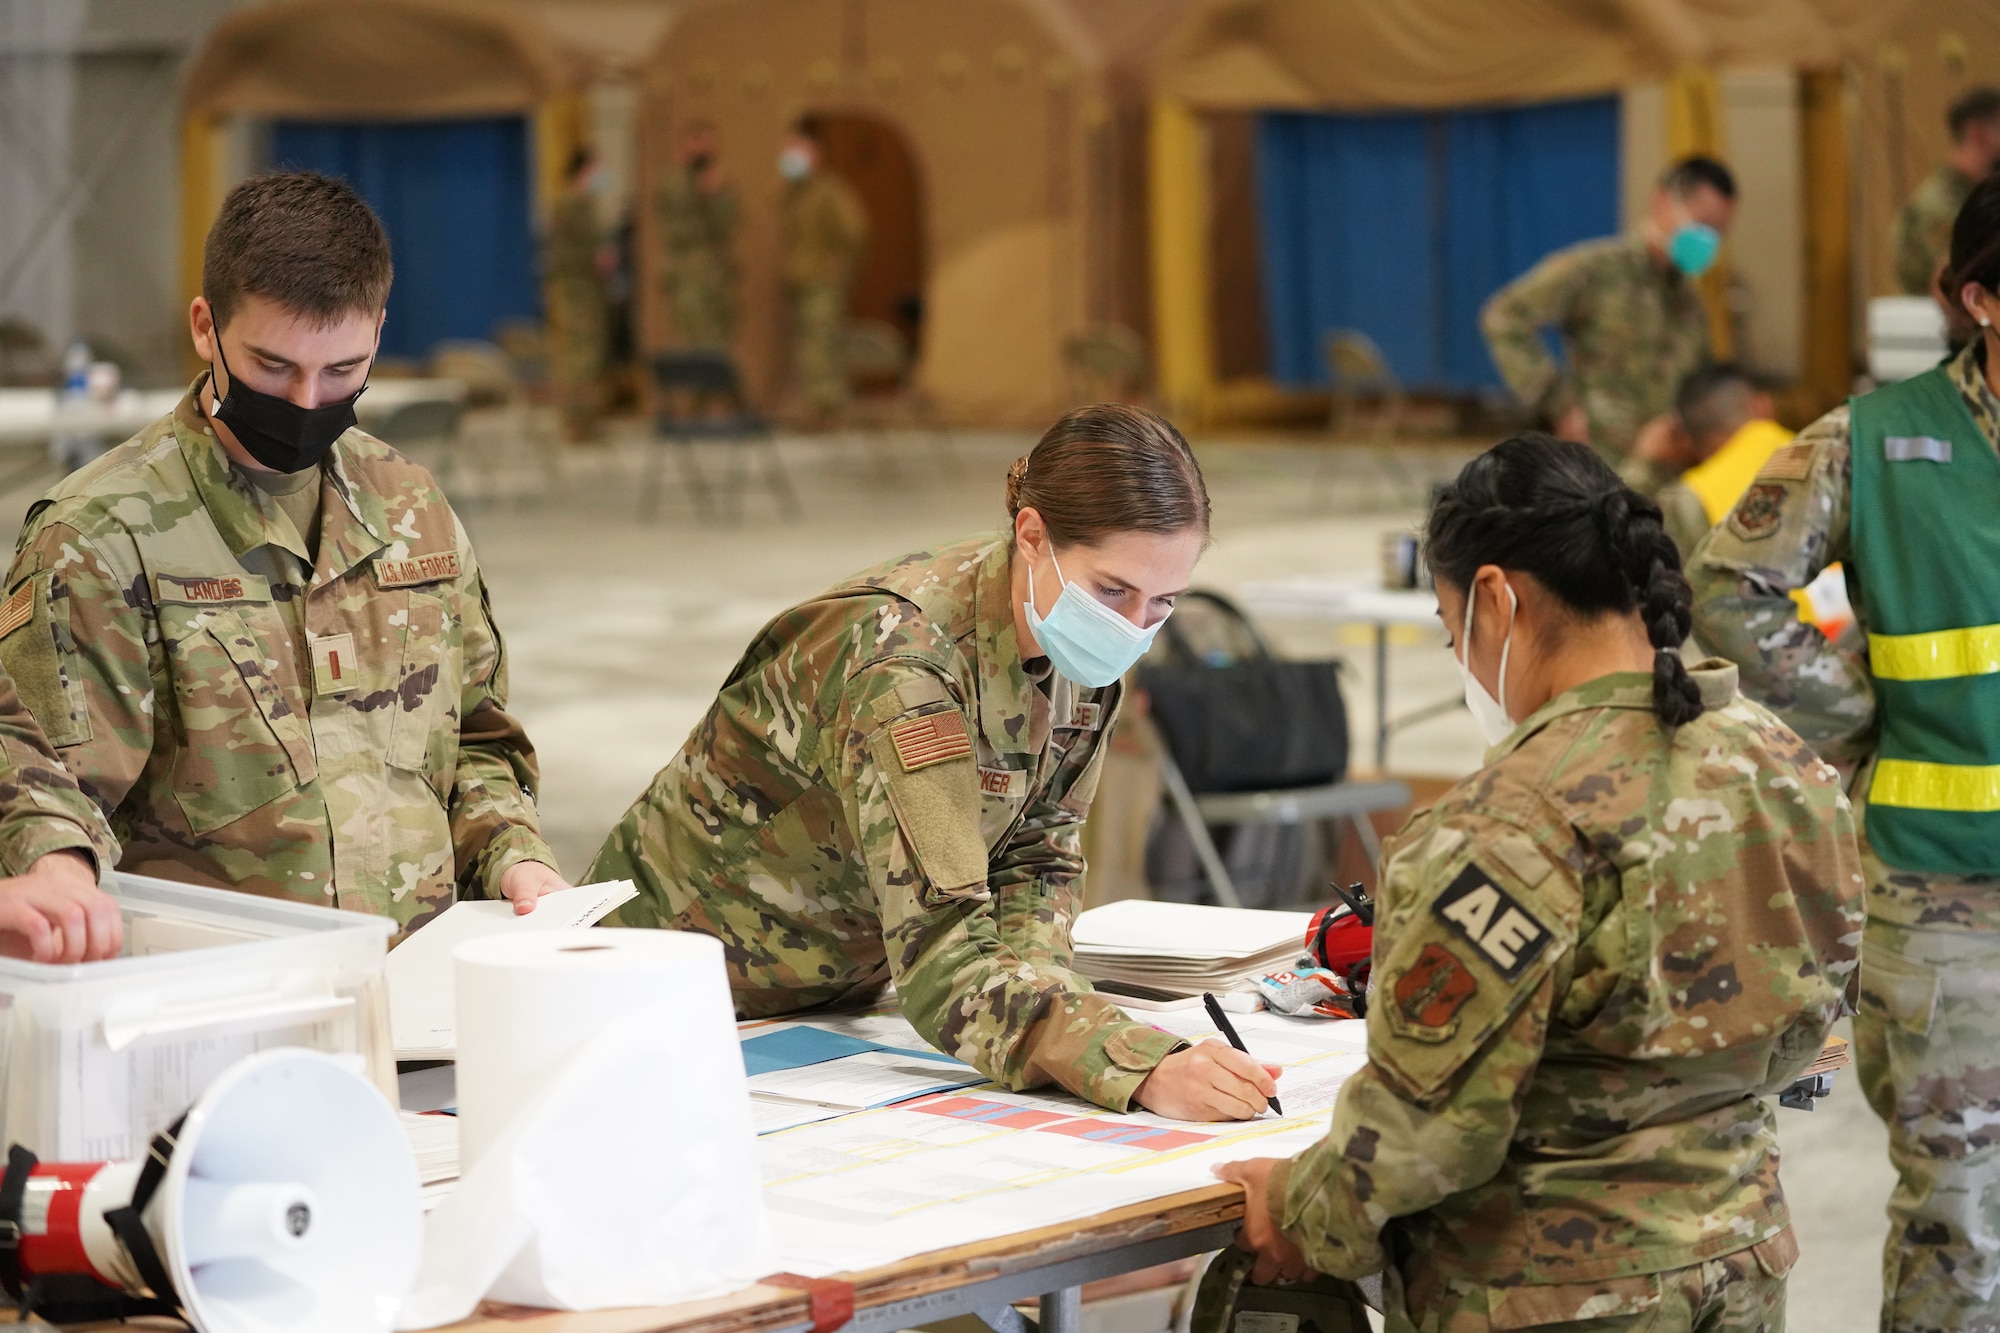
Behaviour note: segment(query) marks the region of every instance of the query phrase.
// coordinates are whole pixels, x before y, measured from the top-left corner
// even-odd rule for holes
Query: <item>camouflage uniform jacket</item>
[[[1694,592],[1694,634],[1707,649],[1738,664],[1746,692],[1774,710],[1829,761],[1858,766],[1852,790],[1866,791],[1875,739],[1875,692],[1864,652],[1832,643],[1817,629],[1800,621],[1790,591],[1806,586],[1831,564],[1842,562],[1860,644],[1865,642],[1868,622],[1850,547],[1852,464],[1848,407],[1844,404],[1823,416],[1771,459],[1727,519],[1697,548],[1687,567]],[[1899,924],[2000,932],[2000,897],[1991,878],[1889,871],[1870,853],[1871,915]],[[2000,403],[1987,384],[1977,342],[1952,359],[1948,371],[1989,447],[2000,448]]]
[[[72,849],[91,855],[102,870],[117,864],[117,847],[100,810],[79,788],[74,778],[62,767],[34,718],[21,701],[11,680],[0,674],[0,875],[20,875],[47,853]]]
[[[1117,1110],[1177,1041],[1127,1017],[1071,971],[1070,923],[1081,899],[1079,829],[1093,797],[1121,687],[1087,690],[1023,665],[1013,626],[1011,536],[989,534],[884,564],[780,615],[760,632],[683,748],[613,831],[592,868],[593,878],[633,878],[642,895],[621,909],[612,924],[698,929],[723,941],[739,1012],[750,1017],[870,1000],[893,979],[905,1014],[929,1041],[1014,1089],[1049,1081]]]
[[[109,815],[127,870],[386,915],[412,929],[453,902],[455,880],[477,897],[519,860],[553,862],[527,791],[535,777],[532,747],[506,712],[502,647],[469,542],[429,474],[357,429],[342,435],[327,458],[316,568],[278,504],[237,477],[196,402],[204,376],[173,413],[61,483],[31,508],[7,582],[10,632],[0,639],[0,658],[72,774]]]
[[[1905,295],[1930,295],[1934,276],[1949,252],[1951,229],[1975,182],[1951,165],[1941,165],[1921,183],[1898,212],[1893,229],[1893,254],[1896,279]]]
[[[823,283],[845,283],[850,279],[867,242],[869,227],[866,210],[857,191],[839,176],[823,168],[801,181],[788,186],[783,213],[782,273],[786,281],[795,286]]]
[[[1368,1026],[1369,1063],[1341,1088],[1328,1136],[1282,1167],[1270,1186],[1273,1217],[1319,1271],[1354,1278],[1394,1262],[1403,1274],[1413,1312],[1435,1302],[1436,1282],[1466,1280],[1494,1287],[1605,1282],[1686,1267],[1761,1243],[1787,1227],[1772,1113],[1758,1095],[1782,1089],[1813,1059],[1855,985],[1864,892],[1849,810],[1836,772],[1764,709],[1738,696],[1734,668],[1710,660],[1692,671],[1709,711],[1680,729],[1662,727],[1651,710],[1651,674],[1608,674],[1554,698],[1487,755],[1487,765],[1417,816],[1385,847]]]
[[[1641,236],[1582,242],[1551,255],[1495,294],[1481,312],[1481,325],[1499,373],[1522,402],[1554,418],[1580,404],[1590,425],[1590,444],[1615,463],[1626,455],[1645,422],[1671,409],[1679,383],[1709,356],[1709,318],[1693,285],[1677,271],[1655,259]],[[1541,339],[1544,326],[1558,330],[1569,366],[1560,367]]]
[[[741,216],[735,191],[725,186],[712,192],[701,189],[692,171],[685,168],[670,175],[657,193],[655,207],[664,262],[663,276],[669,281],[689,280],[721,284],[731,284],[737,275],[731,249]]]

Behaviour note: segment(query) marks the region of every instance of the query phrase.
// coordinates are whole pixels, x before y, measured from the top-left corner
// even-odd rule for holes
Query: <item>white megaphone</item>
[[[0,1188],[0,1280],[23,1310],[58,1322],[146,1313],[179,1315],[201,1333],[353,1333],[391,1329],[419,1268],[424,1223],[416,1162],[397,1115],[373,1085],[332,1056],[282,1048],[243,1059],[214,1081],[177,1125],[155,1138],[145,1159],[113,1163],[41,1164],[23,1148],[13,1147]]]

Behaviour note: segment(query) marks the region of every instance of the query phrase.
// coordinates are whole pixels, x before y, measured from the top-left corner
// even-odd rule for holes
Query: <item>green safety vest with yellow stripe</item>
[[[1876,853],[1890,866],[1913,871],[1964,875],[2000,873],[2000,455],[1983,435],[1943,367],[1851,401],[1851,537],[1863,600],[1880,730],[1877,762],[1867,797],[1865,832]]]

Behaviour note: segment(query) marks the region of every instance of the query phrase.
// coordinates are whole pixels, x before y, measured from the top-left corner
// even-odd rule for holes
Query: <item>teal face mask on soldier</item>
[[[1688,278],[1699,278],[1711,268],[1717,256],[1721,240],[1720,234],[1715,228],[1691,220],[1680,223],[1668,241],[1667,251],[1670,262]]]
[[[1022,604],[1029,630],[1058,673],[1076,684],[1098,689],[1116,682],[1150,647],[1164,620],[1142,630],[1076,585],[1068,582],[1056,562],[1056,572],[1064,587],[1046,619],[1038,614],[1035,603],[1033,569],[1029,570],[1030,598]]]

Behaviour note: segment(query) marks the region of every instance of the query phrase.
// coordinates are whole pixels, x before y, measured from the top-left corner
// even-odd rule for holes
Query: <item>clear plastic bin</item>
[[[94,1161],[137,1157],[151,1136],[177,1118],[215,1077],[244,1056],[277,1046],[300,1046],[358,1058],[370,1079],[395,1103],[395,1074],[383,964],[394,923],[383,918],[115,872],[104,883],[124,909],[125,953],[120,958],[75,965],[47,965],[0,959],[0,1147],[19,1142],[45,1160]]]

